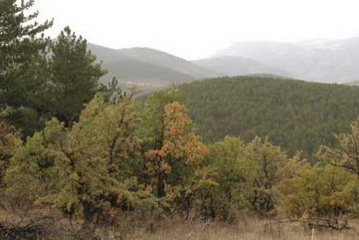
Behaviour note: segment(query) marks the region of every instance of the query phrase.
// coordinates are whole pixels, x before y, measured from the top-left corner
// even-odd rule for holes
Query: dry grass
[[[115,240],[119,239],[124,240],[355,240],[359,239],[359,220],[353,220],[349,221],[350,229],[340,231],[328,230],[318,230],[316,228],[312,237],[312,229],[305,230],[303,225],[298,222],[287,222],[279,224],[275,221],[267,221],[248,218],[244,218],[236,224],[230,224],[207,222],[206,223],[197,221],[184,222],[180,220],[156,221],[140,221],[129,218],[123,218],[119,228],[113,228],[97,229],[95,234],[81,239],[85,239],[90,240],[92,236],[97,235],[102,240]],[[65,218],[61,221],[58,220],[54,226],[54,233],[44,238],[47,240],[77,240],[81,238],[73,234],[77,232],[75,225],[71,227]],[[18,223],[20,219],[0,211],[0,221],[10,222],[14,222]]]
[[[127,232],[123,237],[123,239],[134,240],[306,240],[353,240],[359,239],[359,222],[352,221],[351,226],[352,228],[348,230],[338,231],[324,231],[314,230],[314,236],[312,236],[312,230],[305,231],[303,226],[299,223],[271,224],[266,224],[266,221],[252,220],[245,220],[233,225],[226,225],[218,223],[168,223],[158,227],[154,232],[144,228],[138,228],[134,231]]]

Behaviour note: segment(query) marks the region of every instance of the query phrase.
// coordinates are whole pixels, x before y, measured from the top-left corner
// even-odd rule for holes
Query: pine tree
[[[53,84],[51,105],[48,105],[50,111],[59,119],[65,122],[65,125],[69,125],[72,121],[77,120],[84,105],[92,99],[98,89],[98,79],[107,72],[101,69],[100,64],[96,62],[96,57],[91,52],[87,50],[87,41],[81,37],[77,37],[76,34],[71,31],[69,27],[66,27],[60,34],[55,42],[51,43],[51,49],[52,55],[49,63],[51,74],[51,83]]]
[[[52,26],[52,21],[47,21],[42,24],[35,21],[38,16],[38,11],[31,14],[26,14],[34,4],[34,0],[23,1],[9,0],[2,0],[0,3],[0,106],[22,107],[30,104],[28,97],[28,93],[35,89],[41,87],[33,83],[34,79],[37,75],[28,74],[29,71],[34,71],[35,64],[39,58],[41,51],[45,49],[48,43],[48,39],[44,39],[43,32]]]

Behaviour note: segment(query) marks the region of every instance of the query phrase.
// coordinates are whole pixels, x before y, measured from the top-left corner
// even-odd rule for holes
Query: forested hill
[[[189,110],[191,116],[204,140],[208,142],[214,142],[228,135],[237,135],[246,140],[251,140],[257,135],[261,137],[268,136],[270,141],[281,146],[291,154],[302,149],[305,155],[309,156],[317,151],[318,147],[322,144],[332,145],[335,139],[334,134],[348,131],[350,123],[359,116],[359,87],[331,84],[324,84],[292,80],[278,79],[262,77],[244,76],[245,77],[221,78],[213,79],[185,84],[180,87],[181,91],[185,97],[185,104]]]

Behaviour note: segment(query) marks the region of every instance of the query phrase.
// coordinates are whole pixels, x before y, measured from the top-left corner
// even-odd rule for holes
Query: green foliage
[[[343,168],[353,173],[359,177],[359,119],[351,123],[351,133],[337,135],[337,139],[339,143],[339,146],[335,148],[331,148],[327,146],[322,146],[317,153],[317,158],[322,161],[331,164],[331,165]]]
[[[37,22],[38,12],[31,13],[31,9],[34,3],[33,0],[20,1],[10,0],[2,0],[0,3],[0,96],[0,108],[10,108],[14,111],[9,111],[7,119],[14,125],[18,127],[26,134],[30,134],[44,125],[39,123],[39,117],[37,117],[37,122],[33,124],[22,124],[23,119],[20,115],[24,115],[28,116],[29,108],[38,111],[46,101],[44,98],[44,91],[46,88],[46,77],[47,79],[45,52],[49,43],[49,39],[45,39],[43,35],[44,31],[52,26],[52,21],[47,21],[41,24]],[[37,113],[31,115],[39,115]]]
[[[77,37],[68,27],[64,29],[56,41],[52,42],[42,36],[37,36],[50,27],[53,23],[48,21],[43,24],[36,23],[37,12],[26,16],[26,12],[33,6],[34,1],[23,1],[19,4],[15,1],[7,0],[0,3],[0,20],[6,24],[0,26],[0,107],[10,108],[8,119],[11,123],[21,129],[22,133],[26,136],[32,135],[36,131],[43,127],[45,122],[55,116],[68,126],[74,121],[78,120],[79,115],[85,104],[93,98],[98,89],[98,79],[106,73],[101,69],[100,64],[96,63],[96,58],[87,49],[87,42],[81,37]],[[29,125],[24,118],[31,119]]]
[[[209,152],[206,157],[206,165],[215,170],[214,180],[216,184],[211,186],[210,187],[207,192],[202,193],[200,197],[201,203],[201,213],[205,216],[225,220],[234,220],[237,216],[238,212],[244,212],[251,208],[250,202],[248,200],[251,195],[252,187],[255,177],[255,162],[248,161],[249,153],[247,150],[247,145],[239,138],[226,136],[222,141],[220,141],[214,144],[209,147]]]
[[[309,164],[304,164],[298,168],[296,175],[283,185],[281,186],[281,190],[284,195],[283,198],[283,209],[288,215],[307,218],[316,217],[338,217],[339,215],[346,214],[351,210],[354,198],[353,190],[357,187],[357,179],[352,175],[348,174],[345,170],[328,165],[321,166],[319,165],[312,166]]]
[[[135,215],[156,218],[176,213],[188,219],[193,213],[202,218],[232,221],[239,219],[242,213],[271,217],[283,211],[289,216],[300,216],[309,213],[321,216],[335,216],[354,212],[358,200],[357,181],[359,174],[359,120],[352,124],[351,133],[339,135],[337,144],[332,133],[346,132],[349,121],[354,120],[359,112],[359,88],[346,86],[310,83],[259,76],[215,79],[197,82],[152,93],[144,99],[133,101],[134,91],[122,92],[116,78],[106,86],[98,84],[99,78],[106,74],[87,47],[87,42],[66,27],[54,42],[38,35],[51,26],[53,22],[35,23],[38,13],[26,15],[34,1],[0,0],[0,48],[0,107],[8,108],[8,115],[0,114],[0,187],[7,197],[0,202],[26,214],[31,209],[45,206],[60,209],[68,218],[79,220],[86,226],[94,224],[116,224],[122,216]],[[321,147],[316,156],[322,163],[312,166],[298,154],[292,158],[287,158],[302,149],[309,158],[321,143],[330,147]],[[211,144],[207,147],[196,133],[190,114],[202,135]],[[16,126],[28,137],[23,144]],[[150,70],[145,69],[128,69],[138,72],[139,76]],[[149,55],[145,65],[154,59]],[[185,72],[177,78],[188,78]]]
[[[1,135],[10,140],[3,145],[8,163],[0,165],[2,174],[6,173],[4,180],[9,206],[21,212],[25,212],[36,207],[49,206],[59,209],[69,218],[75,220],[82,219],[85,227],[94,224],[116,224],[123,215],[142,216],[157,218],[165,215],[178,214],[186,219],[194,215],[206,219],[214,219],[226,221],[234,221],[240,218],[241,214],[252,214],[264,217],[272,217],[283,212],[290,216],[300,216],[309,213],[314,215],[336,217],[342,214],[354,213],[357,200],[357,177],[338,167],[333,163],[347,163],[354,164],[355,148],[358,127],[355,122],[352,126],[353,133],[340,137],[343,150],[326,148],[318,153],[318,158],[333,165],[311,165],[298,154],[290,160],[281,148],[257,137],[250,142],[246,142],[237,137],[228,136],[208,147],[201,142],[199,136],[195,134],[191,119],[188,117],[186,108],[174,99],[180,98],[175,88],[151,95],[142,105],[132,100],[133,93],[121,94],[114,81],[112,87],[97,94],[81,113],[78,121],[67,127],[64,123],[54,118],[48,122],[43,130],[28,138],[22,147],[16,131],[4,124],[0,125]],[[326,153],[341,153],[330,155]]]
[[[211,202],[204,205],[205,214],[214,217],[227,220],[235,219],[238,212],[253,212],[262,216],[267,216],[275,214],[274,210],[278,202],[276,186],[281,182],[284,177],[283,172],[288,163],[290,162],[280,148],[269,143],[267,140],[263,141],[259,138],[255,138],[252,142],[246,143],[240,139],[235,137],[226,137],[225,139],[212,145],[208,154],[206,164],[215,169],[217,175],[214,179],[217,183],[217,187],[212,187],[206,200]]]
[[[104,96],[100,94],[95,97],[83,111],[79,122],[74,124],[71,129],[65,129],[61,123],[54,119],[48,123],[43,131],[35,134],[13,158],[7,175],[8,193],[14,199],[25,199],[32,204],[50,204],[61,209],[70,218],[81,216],[87,225],[96,221],[111,221],[117,218],[121,211],[132,211],[138,207],[142,209],[162,205],[153,198],[143,185],[139,184],[136,177],[139,156],[137,139],[133,135],[136,122],[133,103],[130,98],[126,98],[114,104],[106,103]],[[108,214],[112,215],[109,219]]]
[[[143,145],[146,152],[150,149],[159,149],[163,145],[163,141],[165,126],[164,127],[165,107],[166,105],[177,101],[180,102],[182,101],[182,96],[180,95],[176,86],[172,86],[172,88],[151,93],[146,99],[143,103],[144,105],[139,107],[140,112],[142,121],[142,125],[139,133],[144,140]]]
[[[5,113],[0,112],[0,190],[3,186],[3,179],[10,162],[11,157],[16,153],[17,149],[21,144],[20,135],[18,131],[13,127],[8,125],[5,119]]]
[[[51,43],[51,58],[49,62],[49,66],[51,73],[51,94],[52,98],[50,102],[47,106],[49,112],[53,113],[56,117],[68,125],[73,121],[78,119],[80,113],[83,108],[84,104],[89,102],[94,96],[97,90],[99,78],[105,74],[106,72],[101,69],[100,64],[96,63],[96,57],[87,50],[87,41],[81,37],[77,37],[76,34],[71,31],[69,27],[66,27],[60,34],[55,42]]]
[[[258,213],[263,216],[270,215],[275,208],[276,202],[277,202],[275,188],[276,185],[281,182],[282,178],[281,171],[286,166],[288,159],[286,155],[282,152],[280,147],[272,145],[268,140],[262,141],[260,138],[256,137],[253,141],[248,144],[249,156],[248,160],[255,164],[255,176],[252,187],[252,193],[249,199],[253,209]]]
[[[151,185],[154,195],[159,198],[163,198],[178,210],[182,214],[188,217],[190,211],[195,204],[196,194],[203,190],[208,185],[214,184],[206,169],[202,168],[203,157],[207,150],[195,133],[191,121],[187,115],[187,109],[179,102],[183,99],[174,85],[171,89],[154,92],[148,96],[142,106],[138,107],[141,113],[141,127],[138,132],[142,140],[142,150],[145,154],[144,159],[146,162],[146,175],[144,181]]]
[[[184,103],[189,108],[189,114],[198,128],[200,134],[206,142],[215,142],[228,135],[239,136],[246,141],[250,141],[256,136],[263,138],[267,137],[274,144],[281,146],[290,155],[294,155],[298,151],[303,151],[304,157],[311,158],[322,143],[333,147],[336,143],[334,133],[347,132],[349,123],[358,117],[359,111],[359,88],[334,84],[324,84],[290,80],[275,79],[263,77],[236,77],[232,78],[225,78],[205,80],[183,85],[179,88],[185,99]]]
[[[41,63],[41,52],[47,45],[49,40],[37,36],[53,25],[51,20],[40,25],[36,20],[38,12],[27,14],[30,9],[34,4],[33,0],[24,1],[6,0],[0,1],[0,87],[0,104],[3,106],[27,106],[32,103],[29,97],[34,97],[29,94],[42,86],[36,85],[40,78],[32,73],[38,72],[35,67]]]
[[[64,134],[64,130],[63,125],[57,119],[53,119],[47,123],[43,131],[34,134],[31,138],[29,137],[26,142],[16,153],[12,158],[5,178],[7,187],[6,194],[10,197],[13,207],[23,210],[32,206],[38,198],[46,196],[50,192],[54,192],[58,190],[57,185],[58,179],[55,174],[55,161],[59,154],[60,144]]]

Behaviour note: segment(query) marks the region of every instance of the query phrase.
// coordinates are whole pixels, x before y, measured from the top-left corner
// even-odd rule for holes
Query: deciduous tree
[[[3,186],[3,179],[5,175],[7,169],[9,165],[10,159],[16,152],[21,145],[20,134],[15,128],[7,124],[5,118],[5,113],[0,112],[0,188],[4,187]]]
[[[198,136],[195,135],[191,129],[191,122],[186,113],[186,108],[176,101],[165,106],[164,125],[162,144],[159,149],[150,150],[146,153],[147,163],[146,165],[149,176],[151,177],[155,196],[160,198],[166,196],[166,190],[171,191],[177,191],[176,187],[185,187],[187,180],[194,174],[194,170],[199,167],[207,150],[204,144],[200,143]]]

